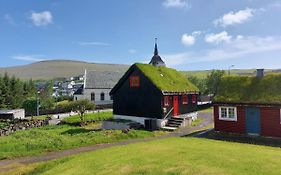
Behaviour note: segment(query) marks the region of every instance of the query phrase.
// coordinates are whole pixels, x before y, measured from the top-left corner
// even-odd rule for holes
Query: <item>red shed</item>
[[[243,134],[249,134],[265,136],[281,137],[281,74],[275,74],[264,76],[260,69],[257,73],[257,77],[244,77],[234,76],[236,77],[229,76],[222,79],[218,88],[218,93],[214,100],[214,114],[215,130],[219,131]]]

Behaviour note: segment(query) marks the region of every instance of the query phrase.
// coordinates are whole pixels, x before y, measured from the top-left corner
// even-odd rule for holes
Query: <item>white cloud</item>
[[[43,55],[18,55],[16,56],[11,57],[16,60],[24,61],[35,62],[40,61],[44,61],[45,59],[39,57],[43,57]]]
[[[224,60],[234,59],[238,58],[249,57],[248,59],[256,59],[248,56],[255,54],[272,52],[273,51],[281,51],[281,36],[277,37],[267,36],[269,37],[247,36],[249,37],[239,35],[228,42],[221,45],[216,45],[216,47],[212,49],[207,50],[203,50],[195,52],[186,52],[173,54],[163,55],[162,57],[168,66],[173,66],[182,65],[199,62],[210,62]]]
[[[6,14],[5,13],[4,18],[9,24],[15,25],[16,24],[13,18],[10,14]]]
[[[218,25],[224,27],[231,25],[241,24],[249,20],[252,18],[255,11],[254,9],[247,8],[244,10],[242,10],[235,12],[232,11],[228,13],[223,15],[223,16],[218,19],[215,20],[214,23],[217,27]]]
[[[221,42],[229,42],[231,40],[232,36],[228,35],[229,34],[225,31],[222,32],[217,34],[211,33],[212,34],[207,34],[205,37],[205,41],[209,43],[215,43],[217,44]]]
[[[184,46],[189,46],[194,44],[195,42],[195,36],[186,34],[183,34],[181,40],[182,44],[186,45]]]
[[[110,44],[103,42],[89,42],[81,41],[77,43],[82,46],[87,46],[91,45],[96,46],[107,46]]]
[[[191,35],[190,35],[186,33],[182,35],[181,40],[182,44],[186,46],[190,46],[195,44],[196,38],[198,36],[203,32],[199,31],[194,31],[194,33],[193,31]]]
[[[53,17],[50,11],[45,11],[41,12],[37,12],[39,13],[33,12],[32,11],[30,18],[35,26],[45,26],[50,24],[53,23]]]
[[[188,7],[188,5],[187,0],[166,0],[161,4],[166,8],[184,8]]]
[[[136,52],[136,50],[134,49],[130,49],[127,51],[131,54],[135,54]]]

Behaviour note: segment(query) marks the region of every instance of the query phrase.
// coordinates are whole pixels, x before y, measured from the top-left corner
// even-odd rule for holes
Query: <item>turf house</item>
[[[224,77],[218,88],[218,93],[214,100],[214,111],[215,131],[231,132],[234,133],[256,135],[276,137],[281,137],[281,74],[275,74],[263,76],[263,70],[258,70],[256,77],[237,76],[233,77]]]
[[[198,88],[188,81],[187,78],[177,71],[166,67],[164,62],[158,54],[157,44],[155,42],[154,55],[149,64],[143,64],[137,63],[132,65],[110,92],[113,97],[113,108],[114,118],[131,120],[145,125],[145,120],[152,119],[158,127],[167,127],[176,128],[185,124],[186,119],[195,119],[197,116],[197,102]]]

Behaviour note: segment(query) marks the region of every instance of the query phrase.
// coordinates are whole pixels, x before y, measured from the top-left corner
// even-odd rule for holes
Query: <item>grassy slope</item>
[[[8,136],[2,137],[0,139],[0,159],[22,156],[33,155],[37,155],[46,152],[50,151],[63,150],[83,146],[94,144],[115,142],[129,139],[138,138],[142,138],[155,136],[163,132],[152,132],[136,130],[130,130],[128,134],[123,133],[119,130],[95,130],[65,125],[60,126],[48,126],[40,128],[36,128],[24,131],[18,131]]]
[[[31,174],[65,174],[69,175],[74,174],[112,174],[176,174],[207,175],[240,175],[244,174],[251,175],[264,174],[279,175],[281,163],[281,149],[277,148],[244,144],[219,141],[195,138],[170,138],[161,140],[115,147],[77,155],[38,165],[31,165],[31,168],[37,167]]]
[[[68,149],[92,144],[105,143],[115,142],[135,138],[140,138],[156,136],[164,132],[152,132],[137,130],[130,130],[128,134],[125,134],[118,130],[112,131],[107,131],[97,130],[100,126],[101,122],[95,122],[94,124],[83,127],[79,127],[66,125],[56,126],[49,126],[22,131],[18,131],[8,136],[0,137],[0,160],[4,158],[8,158],[21,156],[34,155],[40,154],[47,151],[51,151]],[[86,114],[85,121],[98,121],[111,118],[112,116],[112,112],[100,112],[102,113]],[[80,119],[78,115],[66,118],[65,117],[65,122],[71,124],[80,122]]]
[[[51,61],[44,61],[31,64],[22,66],[11,67],[5,68],[0,68],[0,74],[3,74],[2,75],[6,72],[11,75],[14,75],[19,78],[24,79],[29,79],[31,78],[35,80],[38,79],[49,79],[56,78],[69,77],[74,76],[83,75],[85,69],[101,71],[119,71],[124,72],[128,69],[129,65],[113,64],[101,64],[82,62],[78,61],[60,60],[53,60]]]
[[[93,113],[89,113],[84,115],[84,121],[93,121],[91,120],[99,121],[108,119],[112,118],[113,114],[112,110],[107,112]],[[63,121],[70,124],[74,123],[78,123],[81,122],[80,116],[79,115],[75,115],[75,116],[68,117],[63,119]]]

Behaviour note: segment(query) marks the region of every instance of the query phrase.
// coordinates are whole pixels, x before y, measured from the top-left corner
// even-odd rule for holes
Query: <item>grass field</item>
[[[111,111],[107,111],[105,112],[89,113],[85,114],[84,116],[84,120],[85,122],[90,121],[99,121],[103,120],[110,119],[113,117],[113,112]],[[80,116],[78,115],[73,115],[75,116],[68,117],[63,119],[64,122],[70,124],[78,123],[81,122]]]
[[[143,143],[134,144],[109,148],[88,153],[84,153],[74,156],[68,157],[54,161],[29,166],[26,168],[33,169],[26,174],[47,174],[51,175],[60,174],[65,174],[69,175],[74,174],[99,174],[103,175],[108,174],[114,175],[119,174],[165,174],[174,175],[179,174],[202,175],[256,175],[260,174],[265,175],[280,175],[281,159],[281,149],[277,148],[229,142],[187,137],[188,138],[171,138]]]
[[[163,134],[165,133],[160,131],[156,132],[151,132],[139,130],[131,130],[127,133],[123,133],[119,130],[101,130],[91,129],[91,127],[87,126],[85,128],[66,125],[62,125],[60,126],[48,126],[39,128],[35,128],[23,131],[18,131],[8,136],[0,137],[0,159],[10,158],[15,157],[23,156],[36,155],[46,152],[52,151],[63,150],[83,146],[96,144],[103,143],[108,143],[121,141],[129,139],[151,137]]]

